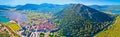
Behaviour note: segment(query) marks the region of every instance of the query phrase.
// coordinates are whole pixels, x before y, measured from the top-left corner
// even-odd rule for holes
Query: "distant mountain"
[[[111,10],[116,9],[120,9],[120,6],[119,8],[120,5],[91,5],[89,7],[100,10]]]
[[[99,10],[104,10],[108,8],[108,5],[102,5],[104,6],[96,5],[90,5],[89,7]]]
[[[45,4],[36,5],[38,4],[28,4],[21,6],[17,6],[17,10],[38,10],[42,12],[54,12],[52,13],[57,12],[58,12],[67,7],[67,5],[63,5],[51,4],[43,3]]]
[[[60,24],[61,31],[60,29],[61,33],[61,35],[63,35],[67,37],[91,37],[97,33],[108,27],[110,24],[111,26],[112,21],[113,23],[114,17],[113,16],[99,11],[84,5],[80,4],[71,4],[71,5],[64,9],[58,13],[55,14],[55,19],[59,19],[55,22]]]
[[[93,5],[89,6],[89,7],[99,10],[99,11],[110,12],[114,14],[120,14],[120,6],[119,8],[120,5],[99,5],[101,6],[97,5]]]
[[[0,10],[9,10],[9,8],[13,8],[11,6],[1,5],[0,6]]]

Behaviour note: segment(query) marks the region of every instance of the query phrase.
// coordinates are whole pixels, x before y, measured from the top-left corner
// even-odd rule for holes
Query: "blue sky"
[[[37,4],[46,3],[59,4],[66,4],[75,3],[79,3],[87,5],[118,5],[119,4],[120,6],[120,0],[0,0],[0,5],[9,5],[13,6],[18,5],[24,5],[29,3],[30,5],[30,3],[33,4]]]

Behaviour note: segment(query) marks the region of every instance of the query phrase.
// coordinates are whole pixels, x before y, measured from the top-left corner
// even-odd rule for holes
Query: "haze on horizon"
[[[0,0],[0,5],[7,5],[14,6],[19,5],[32,4],[40,4],[45,3],[58,4],[65,4],[78,3],[88,5],[120,5],[120,0]]]

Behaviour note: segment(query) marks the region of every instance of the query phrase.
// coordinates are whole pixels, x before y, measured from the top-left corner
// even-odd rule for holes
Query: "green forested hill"
[[[101,32],[94,36],[97,37],[120,37],[120,17],[119,15],[116,19],[115,23],[108,28],[108,29]]]
[[[65,9],[55,15],[58,20],[58,21],[55,22],[60,24],[60,27],[61,35],[63,35],[67,37],[91,37],[100,31],[101,31],[105,28],[109,26],[113,20],[113,16],[112,18],[111,15],[98,11],[94,9],[93,9],[81,4],[72,4],[72,5]]]

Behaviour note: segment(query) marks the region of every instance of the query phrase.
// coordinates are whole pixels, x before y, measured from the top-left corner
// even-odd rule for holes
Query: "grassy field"
[[[115,21],[115,23],[108,28],[108,29],[101,32],[94,36],[95,37],[120,37],[120,16],[118,16]]]

